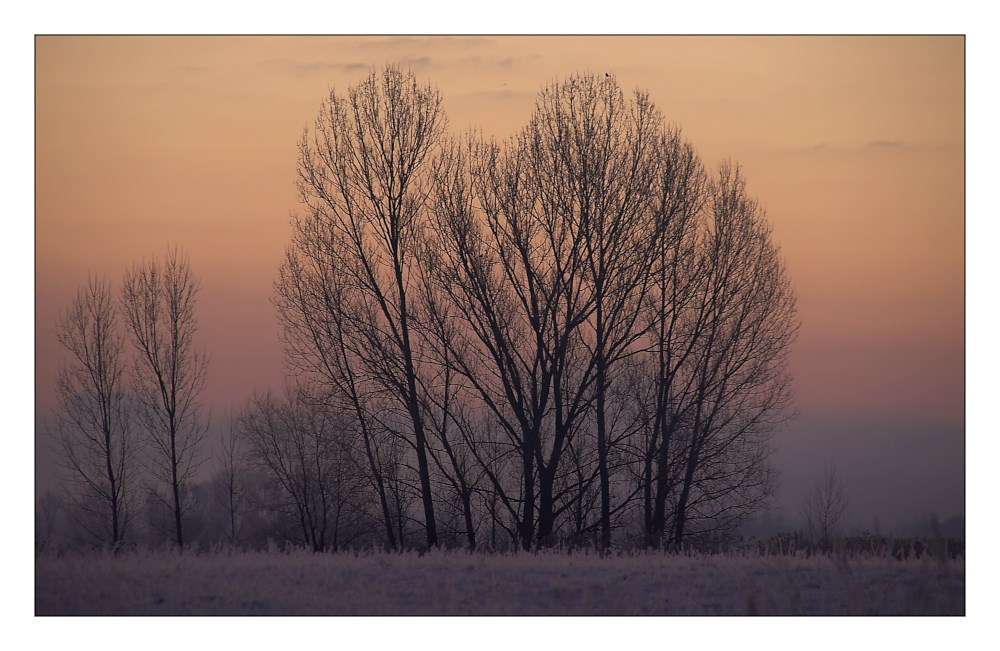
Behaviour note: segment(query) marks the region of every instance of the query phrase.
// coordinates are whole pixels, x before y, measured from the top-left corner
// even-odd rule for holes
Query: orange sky
[[[329,88],[345,89],[373,66],[396,61],[439,86],[453,131],[477,127],[500,138],[514,133],[530,117],[535,93],[545,81],[577,71],[612,72],[624,88],[645,87],[670,121],[679,124],[710,167],[729,157],[743,165],[752,191],[765,204],[799,296],[802,330],[792,359],[800,418],[776,440],[784,484],[778,500],[790,501],[832,455],[866,506],[859,519],[922,504],[945,515],[964,510],[964,40],[958,37],[40,37],[36,38],[36,410],[41,422],[52,406],[55,374],[61,354],[54,333],[55,319],[90,271],[118,281],[125,266],[177,243],[187,250],[203,285],[199,310],[201,340],[212,357],[206,401],[217,424],[252,391],[280,384],[281,354],[270,294],[280,257],[290,235],[288,216],[295,208],[295,143]],[[46,483],[46,455],[39,451],[37,483]]]

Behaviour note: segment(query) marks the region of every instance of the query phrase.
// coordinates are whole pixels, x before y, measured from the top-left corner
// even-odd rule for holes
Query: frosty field
[[[178,553],[141,551],[120,554],[37,554],[35,569],[35,615],[324,615],[328,616],[575,615],[960,615],[965,615],[965,561],[940,562],[926,557],[900,561],[886,556],[833,557],[829,556],[673,555],[643,553],[602,558],[590,553],[555,553],[492,555],[463,552],[330,554],[263,552]]]

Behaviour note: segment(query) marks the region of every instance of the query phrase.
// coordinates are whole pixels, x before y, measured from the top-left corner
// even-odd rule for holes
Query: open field
[[[35,572],[35,615],[346,615],[350,616],[465,615],[652,615],[965,615],[965,561],[941,562],[928,558],[901,560],[880,556],[833,557],[829,556],[678,555],[643,553],[602,558],[590,553],[549,553],[506,555],[471,554],[466,552],[329,554],[266,552],[178,553],[141,551],[120,554],[37,554]]]

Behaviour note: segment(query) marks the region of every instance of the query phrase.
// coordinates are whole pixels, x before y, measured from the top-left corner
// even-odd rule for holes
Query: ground
[[[885,556],[770,556],[757,554],[673,555],[646,553],[600,557],[592,553],[549,552],[536,554],[494,555],[463,552],[324,554],[296,551],[192,553],[138,551],[118,555],[37,553],[35,572],[35,615],[545,615],[866,615],[965,615],[965,560],[938,562],[926,557],[901,561]]]

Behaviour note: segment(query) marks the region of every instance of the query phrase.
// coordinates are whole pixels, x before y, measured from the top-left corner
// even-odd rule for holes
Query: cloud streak
[[[258,63],[257,66],[262,69],[280,74],[288,73],[298,76],[307,76],[334,73],[361,73],[366,71],[370,68],[369,64],[355,61],[349,62],[334,62],[318,60],[308,61],[302,61],[291,59],[268,59]]]
[[[865,147],[874,148],[898,148],[904,146],[903,142],[892,140],[872,140],[867,143]]]

